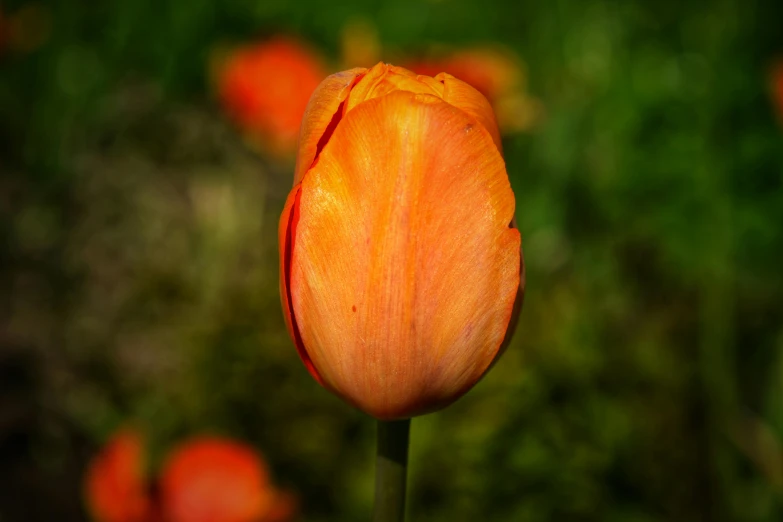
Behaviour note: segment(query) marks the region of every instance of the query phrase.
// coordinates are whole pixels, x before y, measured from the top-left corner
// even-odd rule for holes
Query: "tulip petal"
[[[345,109],[346,113],[350,111],[358,104],[371,99],[383,96],[397,90],[405,91],[422,94],[429,94],[442,97],[444,88],[441,83],[431,78],[423,76],[418,76],[414,73],[406,69],[381,62],[372,68],[354,85],[346,102]]]
[[[355,68],[350,70],[340,72],[327,77],[313,92],[302,120],[299,138],[299,149],[297,157],[294,178],[294,185],[298,184],[315,159],[319,150],[322,146],[322,138],[329,128],[335,126],[342,112],[338,110],[347,97],[356,80],[367,71],[363,68]]]
[[[510,321],[500,348],[494,358],[488,369],[489,370],[493,367],[507,349],[516,331],[519,321],[519,317],[524,303],[524,299],[526,282],[526,271],[523,252],[520,245],[520,281],[514,302]],[[513,228],[516,228],[514,222],[512,222]]]
[[[280,290],[281,302],[285,321],[289,334],[294,341],[297,351],[305,366],[318,383],[323,385],[323,380],[314,366],[304,346],[299,330],[297,321],[293,311],[290,290],[291,263],[293,259],[294,243],[296,235],[296,229],[299,219],[299,205],[301,189],[300,185],[296,185],[289,194],[282,213],[278,229],[280,260]]]
[[[520,238],[518,230],[508,227],[514,213],[514,199],[503,161],[489,134],[477,126],[474,116],[434,96],[397,91],[360,104],[346,114],[302,183],[288,293],[304,346],[325,385],[362,410],[382,419],[408,417],[439,409],[462,395],[483,375],[503,342],[520,282]]]
[[[502,153],[502,144],[498,127],[493,110],[490,104],[483,94],[467,83],[462,81],[447,73],[441,73],[434,77],[444,84],[443,100],[461,109],[476,119],[487,131],[500,152]]]

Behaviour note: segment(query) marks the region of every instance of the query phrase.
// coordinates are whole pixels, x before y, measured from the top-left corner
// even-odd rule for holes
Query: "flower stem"
[[[373,522],[404,522],[405,512],[406,478],[408,454],[410,419],[390,421],[378,421],[375,499]]]

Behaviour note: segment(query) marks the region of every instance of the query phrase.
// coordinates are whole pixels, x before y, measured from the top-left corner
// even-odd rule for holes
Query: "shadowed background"
[[[498,115],[513,121],[503,141],[528,271],[528,289],[517,335],[503,358],[469,394],[442,412],[413,420],[409,519],[435,521],[771,521],[783,518],[783,269],[783,128],[769,77],[783,50],[783,4],[774,1],[522,2],[435,0],[428,2],[198,0],[81,2],[0,3],[0,424],[0,521],[86,521],[81,479],[91,458],[118,427],[133,424],[146,434],[152,475],[170,447],[196,433],[220,434],[250,443],[265,457],[277,483],[298,495],[301,521],[366,521],[372,501],[374,422],[324,391],[308,375],[286,333],[278,295],[277,220],[291,183],[292,162],[259,146],[232,122],[215,91],[214,66],[237,45],[283,34],[305,42],[330,74],[366,57],[411,62],[496,43],[518,56],[523,107]]]

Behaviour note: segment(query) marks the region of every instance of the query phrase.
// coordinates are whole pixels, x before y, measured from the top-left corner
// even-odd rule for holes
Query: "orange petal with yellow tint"
[[[290,276],[291,307],[307,354],[326,385],[349,402],[379,419],[408,417],[434,411],[457,399],[479,380],[497,354],[506,333],[520,281],[520,234],[509,226],[514,213],[514,200],[502,158],[489,133],[478,126],[476,116],[432,96],[398,91],[360,104],[345,115],[315,164],[302,181]]]
[[[444,87],[443,100],[461,109],[476,119],[487,130],[498,149],[502,154],[502,144],[499,131],[494,112],[486,97],[473,87],[467,83],[446,73],[440,73],[435,78],[443,83]]]
[[[356,79],[367,71],[363,68],[356,68],[331,75],[321,82],[312,94],[302,119],[299,138],[299,145],[294,176],[294,185],[297,185],[306,172],[311,166],[319,150],[327,140],[321,140],[328,131],[332,131],[341,116],[340,106],[347,97]]]
[[[353,109],[356,105],[370,98],[372,92],[377,85],[382,82],[389,72],[389,66],[382,61],[366,71],[354,84],[351,89],[344,108],[344,114]]]
[[[400,90],[420,94],[428,94],[442,97],[444,88],[441,83],[432,78],[424,76],[418,76],[414,73],[406,69],[381,62],[368,71],[353,87],[345,105],[345,112],[348,112],[364,101],[383,96],[396,90]]]
[[[402,67],[379,63],[357,80],[345,102],[343,114],[353,110],[359,103],[388,94],[396,90],[400,90],[420,94],[432,94],[461,109],[477,120],[491,136],[495,144],[502,153],[502,146],[498,127],[492,107],[483,94],[470,85],[447,73],[440,73],[434,78],[416,74]]]

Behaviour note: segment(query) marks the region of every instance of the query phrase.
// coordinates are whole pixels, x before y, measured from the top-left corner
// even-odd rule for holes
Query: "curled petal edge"
[[[328,77],[316,88],[309,101],[303,117],[299,138],[299,144],[294,175],[294,186],[299,184],[305,173],[309,170],[326,141],[342,115],[342,105],[350,93],[352,88],[363,76],[368,71],[363,68],[356,68],[334,74]]]
[[[301,194],[301,184],[297,184],[290,192],[280,219],[279,228],[279,246],[281,254],[280,259],[280,294],[286,325],[290,336],[294,341],[298,353],[308,371],[318,383],[324,386],[324,382],[312,361],[303,343],[294,312],[290,287],[291,269],[293,259],[296,230],[299,220],[299,205]]]

